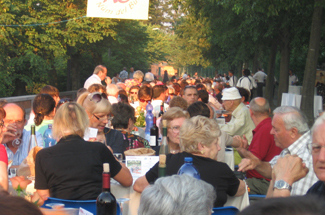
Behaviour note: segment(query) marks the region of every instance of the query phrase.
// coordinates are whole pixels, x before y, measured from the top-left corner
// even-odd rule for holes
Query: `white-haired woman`
[[[177,174],[178,170],[184,163],[184,157],[192,157],[194,166],[198,169],[201,179],[202,180],[212,185],[216,191],[217,198],[214,203],[214,207],[221,207],[227,202],[227,195],[232,196],[239,196],[244,194],[245,190],[245,183],[237,178],[227,164],[216,161],[218,152],[220,149],[219,142],[220,131],[215,120],[201,116],[197,116],[190,119],[185,120],[180,130],[180,148],[182,152],[177,154],[168,154],[166,162],[166,175],[170,175]],[[139,178],[135,183],[133,189],[141,193],[149,184],[154,182],[158,177],[158,163],[147,172],[145,176]]]
[[[108,148],[99,142],[88,142],[83,139],[84,133],[89,124],[89,120],[85,111],[78,103],[66,103],[60,107],[54,118],[53,129],[53,137],[59,141],[56,145],[39,151],[36,157],[35,168],[35,188],[44,201],[49,197],[76,200],[89,200],[96,199],[101,192],[103,163],[109,163],[111,175],[114,179],[118,181],[124,186],[130,186],[132,183],[132,177],[129,171],[125,165],[118,162]]]

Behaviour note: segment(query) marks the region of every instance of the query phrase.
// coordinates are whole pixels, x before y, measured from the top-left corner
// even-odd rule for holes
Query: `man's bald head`
[[[270,107],[269,103],[265,98],[261,97],[257,97],[253,99],[252,99],[250,103],[250,109],[255,116],[265,116],[270,114]]]
[[[8,103],[3,106],[3,107],[6,113],[6,115],[7,115],[11,113],[18,113],[16,114],[22,113],[23,117],[24,120],[25,118],[25,113],[26,115],[24,108],[21,108],[23,107],[15,103]]]

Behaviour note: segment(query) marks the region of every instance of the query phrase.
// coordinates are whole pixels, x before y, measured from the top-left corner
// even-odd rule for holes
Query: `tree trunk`
[[[80,87],[80,62],[79,64],[78,59],[82,59],[81,58],[80,52],[74,53],[76,54],[71,55],[71,68],[72,86],[72,90],[78,90]]]
[[[289,46],[290,42],[290,33],[288,27],[285,27],[282,32],[281,38],[282,40],[281,54],[280,67],[279,87],[278,92],[277,106],[281,106],[282,94],[283,93],[287,93],[288,91],[288,81],[289,79],[288,74],[289,66],[290,50]]]
[[[278,43],[277,44],[277,39],[275,38],[272,43],[271,49],[269,57],[268,67],[267,74],[267,78],[265,90],[265,97],[269,102],[271,109],[274,109],[274,105],[273,101],[274,95],[275,83],[274,79],[275,67],[276,56]]]
[[[68,45],[67,46],[67,54],[69,57],[67,61],[67,86],[66,90],[69,91],[71,91],[71,68],[72,68],[71,64],[71,60],[72,50],[71,52],[72,47]]]
[[[314,9],[313,13],[311,29],[309,46],[304,74],[303,86],[302,93],[302,97],[301,110],[305,113],[307,117],[309,122],[310,127],[313,123],[314,119],[314,107],[313,109],[314,103],[314,90],[315,84],[314,86],[316,75],[316,71],[319,53],[319,47],[321,34],[322,18],[323,7],[318,5],[323,0],[316,0]]]

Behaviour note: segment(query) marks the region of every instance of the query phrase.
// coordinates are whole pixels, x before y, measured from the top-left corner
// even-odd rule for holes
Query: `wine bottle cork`
[[[109,164],[110,163],[105,163],[104,162],[103,167],[104,172],[109,172],[110,171]]]

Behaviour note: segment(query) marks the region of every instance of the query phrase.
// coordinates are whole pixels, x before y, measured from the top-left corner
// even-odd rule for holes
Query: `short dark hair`
[[[56,103],[52,96],[51,96],[48,94],[39,94],[34,98],[33,105],[33,110],[35,114],[35,116],[34,121],[36,126],[39,126],[42,122],[45,116],[47,116],[51,113],[52,113],[56,105]]]
[[[169,107],[169,108],[174,107],[178,107],[184,110],[186,110],[188,106],[188,104],[186,100],[180,96],[175,96],[170,100]]]
[[[201,98],[202,102],[206,104],[209,102],[209,95],[207,91],[205,90],[199,90],[198,93],[199,98]]]
[[[55,97],[53,96],[59,97],[59,91],[56,87],[49,85],[44,86],[40,91],[40,94],[46,94],[44,93],[51,95],[49,96]]]
[[[250,70],[246,69],[245,68],[243,72],[244,76],[248,77],[250,74]]]
[[[152,89],[153,92],[152,97],[154,99],[158,98],[158,97],[168,89],[165,85],[155,85]]]
[[[138,99],[141,99],[145,97],[150,97],[151,100],[152,96],[152,88],[147,86],[144,86],[140,87],[140,88],[138,92]]]
[[[175,94],[178,95],[179,95],[181,90],[181,86],[177,83],[173,83],[172,87],[175,89]]]
[[[199,90],[206,90],[206,88],[204,84],[200,83],[196,85],[196,89]]]
[[[250,93],[246,88],[238,87],[237,87],[238,90],[240,95],[243,97],[244,95],[245,99],[244,102],[248,102],[250,97]]]
[[[208,106],[205,103],[198,101],[196,102],[195,102],[188,107],[187,110],[190,115],[191,118],[195,116],[199,116],[198,115],[207,117],[208,119],[210,116],[210,110]]]
[[[119,129],[117,128],[124,129],[128,128],[129,119],[133,119],[131,120],[135,121],[135,111],[133,107],[129,105],[122,102],[120,102],[112,105],[112,113],[114,116],[114,117],[111,122],[114,128],[115,129]]]
[[[258,201],[258,204],[253,204],[246,208],[236,215],[261,215],[259,214],[268,215],[280,214],[283,215],[306,215],[304,214],[313,215],[319,215],[324,214],[325,208],[324,203],[324,199],[317,197],[319,196],[308,195],[303,196],[294,196],[283,198],[284,197],[278,198],[270,198]]]

